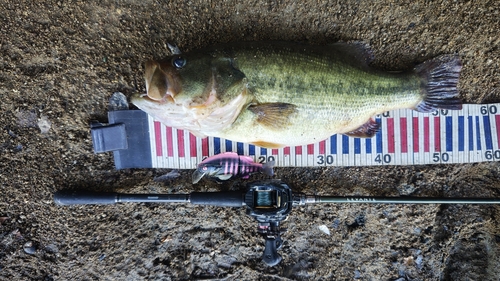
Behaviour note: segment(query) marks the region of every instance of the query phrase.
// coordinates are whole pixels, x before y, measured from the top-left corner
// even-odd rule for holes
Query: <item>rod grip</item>
[[[100,192],[80,191],[59,191],[54,194],[54,202],[58,205],[69,205],[92,204],[98,204],[102,205],[111,204],[115,204],[117,201],[118,193],[104,193]]]
[[[224,192],[194,192],[190,194],[190,203],[194,204],[203,205],[207,205],[225,207],[242,207],[244,200],[244,193],[240,192],[230,191]]]

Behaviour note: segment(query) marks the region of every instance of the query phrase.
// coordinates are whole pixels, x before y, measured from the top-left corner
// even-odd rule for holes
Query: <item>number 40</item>
[[[374,161],[378,163],[390,163],[392,159],[391,160],[391,156],[390,154],[386,154],[382,155],[383,154],[379,154],[375,157]]]

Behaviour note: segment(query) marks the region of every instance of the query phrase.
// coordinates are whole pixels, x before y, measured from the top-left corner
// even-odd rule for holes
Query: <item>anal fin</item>
[[[257,116],[257,122],[262,125],[273,128],[277,130],[285,128],[290,122],[290,116],[297,110],[295,105],[287,103],[266,103],[251,105],[247,108]]]
[[[372,137],[376,134],[380,127],[380,125],[374,120],[370,118],[370,120],[355,130],[344,134],[351,137],[368,138]]]
[[[263,141],[253,141],[255,142],[251,142],[251,144],[257,146],[265,148],[275,149],[284,147],[285,145],[274,143]]]

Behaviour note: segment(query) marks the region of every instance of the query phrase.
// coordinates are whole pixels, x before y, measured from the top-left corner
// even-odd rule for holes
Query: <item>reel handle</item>
[[[268,266],[274,266],[281,262],[282,258],[279,254],[278,255],[277,249],[281,247],[282,241],[281,237],[267,238],[266,236],[265,241],[265,248],[262,259]]]

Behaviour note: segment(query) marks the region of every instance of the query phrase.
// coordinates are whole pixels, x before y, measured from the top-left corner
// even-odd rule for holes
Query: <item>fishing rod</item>
[[[280,180],[264,180],[248,183],[246,191],[202,192],[194,192],[187,194],[141,194],[107,193],[83,191],[59,191],[54,194],[54,200],[57,205],[97,204],[134,203],[144,202],[149,203],[189,203],[197,205],[206,205],[224,207],[246,207],[246,213],[258,221],[257,232],[265,238],[265,247],[262,259],[269,266],[276,266],[282,259],[277,251],[283,243],[281,236],[284,232],[280,227],[280,223],[286,219],[294,207],[308,204],[329,203],[361,203],[384,204],[500,204],[500,199],[494,198],[469,198],[399,197],[341,196],[319,196],[293,192],[289,186]]]

